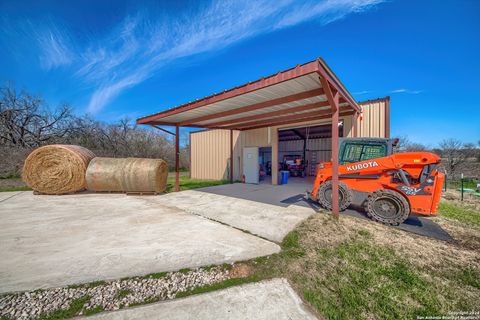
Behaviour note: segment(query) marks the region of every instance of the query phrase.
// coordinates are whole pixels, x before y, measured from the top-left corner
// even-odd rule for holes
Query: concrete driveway
[[[239,197],[240,193],[247,193],[269,199],[271,194],[265,192],[265,187],[262,185],[249,185],[237,183],[233,184],[199,189],[167,194],[161,197],[151,199],[152,202],[158,203],[164,205],[177,207],[188,212],[221,222],[272,241],[281,242],[283,238],[301,222],[317,211],[308,206],[288,205],[289,204],[280,205],[262,202],[257,200],[243,199]],[[270,190],[277,190],[277,193],[287,189],[280,186],[269,186]],[[276,199],[273,195],[271,199]]]
[[[121,194],[82,194],[58,196],[40,196],[27,192],[0,192],[0,293],[61,286],[92,281],[110,279],[217,264],[228,263],[271,254],[281,250],[277,244],[188,212],[188,208],[196,205],[196,198],[190,198],[192,192],[184,192],[173,195],[151,196],[128,196]]]
[[[215,319],[268,320],[272,319],[283,320],[312,320],[317,318],[304,304],[285,279],[273,279],[266,281],[259,282],[194,296],[137,307],[118,311],[102,313],[87,319],[94,320],[161,319],[168,320],[206,320]]]

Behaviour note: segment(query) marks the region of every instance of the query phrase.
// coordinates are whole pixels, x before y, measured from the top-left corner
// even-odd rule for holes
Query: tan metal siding
[[[271,141],[269,141],[268,137],[270,128],[261,128],[257,129],[242,131],[241,133],[243,146],[248,147],[266,147],[271,145]]]
[[[360,104],[362,111],[361,116],[357,119],[358,131],[358,137],[389,137],[389,97],[385,98],[369,101],[364,102]]]
[[[213,179],[217,180],[229,178],[230,156],[230,130],[208,130],[191,133],[190,137],[191,159],[191,175],[192,179]],[[234,154],[234,180],[239,180],[240,175],[239,168],[239,160],[242,149],[240,145],[240,131],[233,131]]]

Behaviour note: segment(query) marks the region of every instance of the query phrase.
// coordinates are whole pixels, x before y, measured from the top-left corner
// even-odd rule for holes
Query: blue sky
[[[0,0],[0,81],[12,81],[19,87],[41,95],[52,105],[68,101],[78,114],[89,113],[100,120],[115,121],[124,117],[135,118],[199,98],[285,69],[322,56],[358,101],[390,95],[392,108],[392,134],[398,136],[408,136],[411,140],[434,146],[443,139],[452,137],[468,142],[480,141],[480,58],[480,1],[472,0],[441,1],[375,0],[301,1],[291,0],[259,1],[92,1],[24,1]]]

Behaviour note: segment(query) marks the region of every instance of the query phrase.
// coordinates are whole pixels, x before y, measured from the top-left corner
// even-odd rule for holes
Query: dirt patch
[[[451,235],[455,240],[459,246],[467,249],[476,251],[480,253],[480,230],[473,228],[468,227],[462,223],[439,217],[434,219],[436,223],[437,223]]]
[[[229,272],[230,279],[231,278],[245,278],[251,275],[252,273],[252,267],[248,265],[243,263],[238,263],[240,264],[235,264]]]

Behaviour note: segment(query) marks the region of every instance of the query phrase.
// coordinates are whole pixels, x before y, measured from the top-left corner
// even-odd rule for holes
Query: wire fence
[[[480,178],[476,177],[464,177],[460,179],[451,179],[446,177],[444,184],[444,191],[450,190],[454,190],[460,192],[462,202],[466,195],[470,196],[478,197],[480,200]]]

